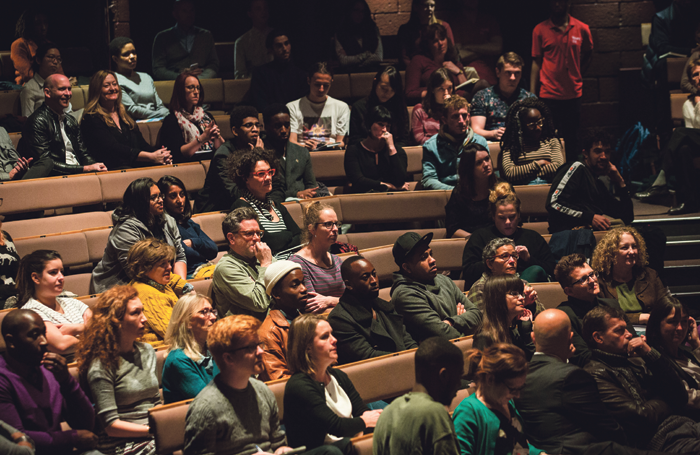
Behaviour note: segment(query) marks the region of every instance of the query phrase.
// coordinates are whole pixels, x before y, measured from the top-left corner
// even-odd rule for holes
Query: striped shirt
[[[84,322],[83,315],[88,308],[86,304],[79,300],[71,298],[66,298],[58,297],[56,300],[65,313],[60,313],[52,309],[31,297],[26,304],[22,306],[22,309],[31,310],[39,314],[43,321],[58,324],[80,324]]]
[[[523,145],[523,151],[518,158],[518,164],[514,163],[511,157],[510,150],[507,149],[502,152],[502,166],[504,179],[510,183],[516,185],[527,184],[536,178],[540,178],[551,182],[558,169],[564,162],[561,145],[557,138],[552,138],[546,141],[540,142],[539,146],[533,146]],[[536,161],[541,159],[548,160],[551,164],[544,166],[540,166]]]
[[[294,262],[300,264],[304,275],[304,284],[308,291],[317,293],[324,296],[337,297],[341,297],[345,289],[345,285],[342,279],[340,270],[342,262],[338,256],[331,254],[331,266],[328,268],[321,267],[311,262],[297,254],[295,254],[288,259]]]
[[[278,222],[273,222],[266,217],[255,204],[250,204],[249,202],[250,207],[255,211],[258,216],[259,228],[265,231],[265,235],[273,235],[277,233],[288,231],[288,229],[279,210],[273,206],[272,209],[278,218]],[[298,245],[290,251],[273,252],[275,258],[279,260],[283,260],[287,258],[302,246]]]

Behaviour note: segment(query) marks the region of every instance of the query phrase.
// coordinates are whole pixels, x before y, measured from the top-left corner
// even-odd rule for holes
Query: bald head
[[[62,74],[54,74],[46,78],[43,89],[47,106],[57,113],[62,114],[69,105],[72,94],[71,84],[68,78]]]
[[[2,324],[0,330],[4,339],[8,333],[9,334],[16,335],[27,328],[33,321],[38,321],[43,324],[41,317],[35,311],[19,309],[8,312],[2,321]]]
[[[6,345],[7,355],[17,362],[25,365],[34,367],[39,365],[47,348],[48,344],[46,337],[46,327],[44,322],[38,314],[30,310],[17,309],[9,312],[3,319],[0,329]]]
[[[534,322],[533,336],[537,351],[552,355],[559,357],[563,360],[568,359],[571,355],[571,323],[567,314],[560,310],[556,309],[549,309],[540,313],[536,318]]]
[[[62,82],[66,83],[67,82],[70,86],[70,81],[65,75],[61,74],[52,74],[46,78],[43,87],[44,89],[58,86]]]

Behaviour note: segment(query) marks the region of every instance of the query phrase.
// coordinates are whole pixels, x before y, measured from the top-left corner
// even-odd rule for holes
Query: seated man
[[[412,391],[396,399],[384,409],[378,420],[373,437],[373,454],[378,455],[423,453],[424,454],[458,454],[457,438],[452,420],[445,407],[450,405],[460,387],[464,366],[463,355],[459,348],[444,338],[434,337],[424,341],[417,350],[415,356],[415,370],[416,382]]]
[[[414,348],[418,346],[408,333],[403,323],[403,318],[396,311],[391,303],[379,298],[379,287],[376,270],[370,262],[361,256],[351,256],[344,261],[341,267],[341,275],[346,286],[337,306],[333,309],[328,317],[328,321],[333,331],[333,335],[337,340],[338,359],[340,364],[354,362]]]
[[[33,160],[33,158],[28,159],[20,156],[17,152],[8,133],[4,128],[0,127],[0,181],[18,180],[21,179]]]
[[[210,31],[194,26],[195,18],[195,0],[175,0],[173,7],[172,14],[176,21],[176,25],[157,34],[154,39],[152,53],[152,67],[155,80],[175,80],[179,74],[186,70],[193,72],[199,79],[208,79],[217,78],[219,67],[219,62],[214,43],[214,39]]]
[[[438,273],[436,262],[432,255],[430,244],[433,234],[429,233],[422,237],[414,232],[407,232],[399,237],[393,247],[392,251],[395,262],[399,267],[399,271],[394,273],[391,294],[392,298],[391,302],[398,313],[402,315],[408,332],[414,340],[420,343],[431,336],[440,336],[451,339],[473,334],[481,323],[481,313],[478,309],[453,282],[449,277]]]
[[[274,57],[273,61],[253,69],[250,84],[250,89],[246,96],[250,103],[259,110],[264,111],[267,106],[274,103],[281,103],[285,104],[304,96],[309,90],[306,73],[296,65],[292,59],[292,46],[286,31],[275,29],[268,33],[265,43],[268,51]]]
[[[555,268],[554,274],[556,279],[568,297],[567,301],[561,303],[557,308],[563,311],[569,316],[573,332],[572,344],[577,350],[570,361],[579,366],[584,367],[591,358],[591,353],[587,344],[582,337],[583,318],[589,311],[598,306],[606,306],[621,309],[617,300],[598,297],[600,290],[598,282],[598,275],[587,263],[585,257],[579,254],[572,254],[562,258]],[[632,325],[625,316],[627,323],[627,329],[636,337],[636,333]]]
[[[514,52],[508,52],[498,58],[496,65],[496,73],[498,80],[498,84],[480,91],[473,96],[471,107],[471,126],[474,132],[493,142],[499,142],[505,131],[505,120],[509,108],[514,102],[536,96],[519,86],[524,63],[521,57]]]
[[[262,343],[258,333],[260,321],[250,316],[238,315],[219,320],[208,330],[207,345],[221,371],[197,396],[191,404],[187,413],[184,450],[184,455],[215,454],[228,454],[232,455],[258,453],[279,455],[292,449],[287,447],[285,433],[280,427],[277,402],[274,395],[264,383],[252,377],[263,370]],[[341,454],[340,450],[331,446],[322,446],[315,450],[304,452],[308,454]]]
[[[439,133],[433,136],[423,144],[422,170],[423,174],[421,184],[426,189],[452,190],[459,180],[458,170],[459,156],[465,147],[474,141],[488,149],[487,140],[473,131],[469,125],[470,120],[469,103],[462,96],[454,95],[446,101],[443,108],[446,114]]]
[[[316,196],[318,185],[315,178],[309,152],[306,148],[289,141],[290,127],[290,119],[289,110],[285,105],[277,103],[269,106],[263,113],[263,118],[267,135],[268,146],[274,150],[278,163],[280,190],[271,194],[275,201],[281,203],[286,200],[309,199]]]
[[[253,209],[248,207],[241,207],[234,210],[227,215],[222,223],[222,229],[229,244],[229,251],[217,264],[213,274],[212,289],[213,302],[222,318],[229,314],[246,314],[254,316],[262,321],[266,318],[270,302],[270,298],[266,291],[264,280],[265,271],[274,261],[269,247],[261,240],[263,232],[259,227],[257,215]]]
[[[553,233],[582,226],[591,226],[595,230],[603,231],[611,228],[611,219],[619,219],[628,225],[634,220],[634,214],[629,189],[617,168],[610,160],[615,140],[611,135],[602,131],[594,131],[584,140],[583,161],[576,161],[569,166],[565,165],[560,168],[553,180],[546,204],[546,208],[549,213],[549,232]],[[603,182],[603,177],[607,177],[610,183]]]
[[[249,78],[253,69],[271,61],[272,57],[268,52],[266,48],[266,37],[270,33],[271,29],[268,24],[269,17],[268,0],[253,0],[248,4],[247,16],[251,19],[252,27],[235,41],[234,50],[234,77],[237,79]]]
[[[0,414],[4,422],[24,433],[35,442],[37,454],[72,454],[76,448],[79,454],[97,446],[98,437],[91,432],[95,419],[95,411],[90,401],[74,378],[69,374],[65,359],[57,354],[47,352],[46,325],[38,314],[32,311],[18,309],[8,313],[3,320],[1,330],[6,346],[6,352],[0,359]],[[63,431],[60,424],[65,420],[73,430]]]
[[[304,275],[300,265],[287,260],[281,260],[270,265],[264,273],[264,284],[267,293],[270,297],[273,308],[263,322],[258,332],[261,339],[265,344],[265,351],[263,355],[264,368],[258,378],[262,381],[268,381],[292,377],[287,365],[287,341],[291,322],[299,315],[306,305],[309,297],[304,282]]]
[[[631,444],[641,448],[652,448],[670,453],[700,453],[700,424],[679,415],[689,400],[683,381],[678,376],[670,359],[647,345],[645,337],[633,337],[627,329],[624,312],[618,308],[601,306],[593,309],[583,318],[583,337],[592,351],[592,359],[584,368],[594,378],[601,397],[607,408],[607,413],[617,420],[625,431]]]
[[[51,176],[91,172],[108,171],[104,163],[96,163],[86,148],[77,122],[72,116],[65,114],[64,110],[69,106],[72,93],[70,81],[65,75],[55,74],[46,78],[44,85],[45,102],[28,118],[23,128],[22,135],[18,148],[21,155],[27,159],[32,158],[34,162],[22,179],[41,178]]]

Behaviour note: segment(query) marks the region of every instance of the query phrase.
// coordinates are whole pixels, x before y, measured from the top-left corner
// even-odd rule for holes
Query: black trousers
[[[547,106],[552,114],[555,127],[558,131],[559,137],[565,141],[566,158],[566,162],[572,162],[577,160],[581,152],[578,139],[581,113],[581,97],[569,100],[541,99]]]

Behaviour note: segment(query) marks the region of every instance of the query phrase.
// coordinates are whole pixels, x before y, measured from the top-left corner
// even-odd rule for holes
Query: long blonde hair
[[[122,123],[127,124],[129,129],[133,129],[137,126],[134,121],[128,114],[122,103],[122,96],[121,87],[119,86],[116,74],[112,71],[108,70],[99,70],[91,78],[89,86],[89,99],[85,109],[85,114],[95,114],[101,116],[107,125],[113,127],[117,126],[109,113],[103,108],[99,102],[102,91],[102,86],[107,76],[112,75],[117,83],[118,89],[117,110]]]
[[[203,353],[200,349],[188,324],[205,300],[211,304],[211,299],[202,294],[186,294],[177,301],[173,308],[171,318],[165,334],[165,344],[169,346],[169,352],[178,349],[182,349],[185,355],[196,362],[202,358]]]

